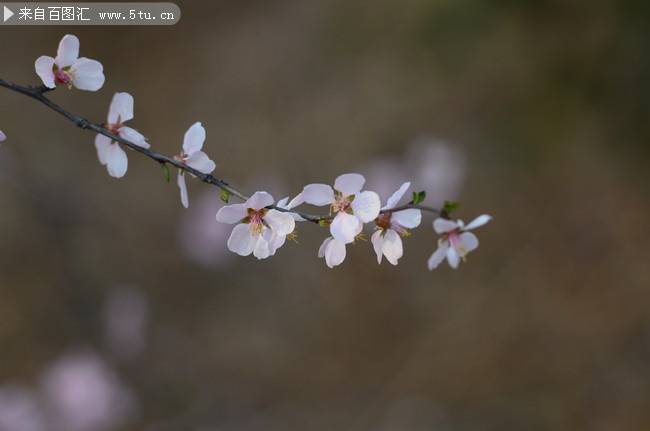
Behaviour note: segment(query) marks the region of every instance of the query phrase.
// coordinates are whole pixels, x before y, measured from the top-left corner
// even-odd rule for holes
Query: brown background
[[[0,28],[0,77],[25,84],[38,83],[32,63],[41,54],[53,55],[61,35],[74,32],[81,40],[81,53],[104,63],[108,82],[98,93],[58,90],[50,96],[72,111],[102,122],[114,91],[129,91],[136,99],[134,126],[162,153],[177,154],[184,131],[195,121],[202,121],[208,132],[207,150],[217,162],[217,174],[249,192],[262,188],[281,198],[312,182],[331,182],[340,172],[376,170],[390,193],[401,181],[372,162],[388,158],[403,168],[424,150],[412,142],[435,141],[454,156],[430,167],[463,174],[446,197],[463,202],[457,215],[467,221],[485,211],[496,219],[478,232],[482,245],[457,272],[444,266],[430,274],[425,261],[436,245],[428,216],[406,245],[400,266],[377,265],[369,242],[353,246],[344,265],[331,271],[314,255],[326,232],[314,226],[300,226],[299,244],[288,244],[266,262],[226,255],[224,231],[212,223],[218,192],[193,180],[190,184],[190,211],[181,209],[175,184],[165,184],[159,165],[130,152],[127,177],[114,181],[97,162],[92,136],[26,98],[0,90],[0,128],[10,137],[0,148],[0,382],[37,390],[43,369],[66,352],[83,349],[98,353],[137,398],[135,412],[112,430],[629,430],[650,428],[650,312],[648,126],[650,11],[645,1],[484,1],[250,0],[181,3],[182,21],[174,27]],[[128,359],[106,345],[103,309],[115,288],[135,292],[147,301],[146,345]]]

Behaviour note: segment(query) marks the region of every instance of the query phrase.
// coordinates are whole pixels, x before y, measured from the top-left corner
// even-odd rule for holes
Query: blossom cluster
[[[433,222],[433,230],[440,236],[436,249],[428,260],[428,267],[431,271],[446,259],[451,268],[457,268],[461,260],[478,247],[479,241],[472,231],[490,221],[491,216],[481,215],[466,225],[461,220],[449,220],[450,207],[439,211],[418,205],[424,197],[424,192],[414,193],[413,199],[399,205],[411,187],[411,182],[405,182],[387,200],[383,206],[378,193],[364,188],[366,180],[362,174],[348,173],[336,177],[333,186],[326,184],[308,184],[290,201],[288,196],[276,202],[272,195],[264,191],[257,191],[243,203],[226,205],[216,213],[217,222],[235,225],[227,242],[228,250],[242,256],[254,255],[259,260],[272,256],[290,239],[295,238],[296,223],[311,221],[328,228],[329,234],[322,243],[317,253],[331,269],[345,261],[347,246],[362,238],[364,226],[370,224],[375,227],[369,241],[380,265],[384,257],[391,265],[397,265],[404,252],[403,239],[422,223],[422,211],[431,211],[439,215]],[[122,178],[128,170],[128,157],[121,144],[125,142],[149,151],[150,145],[144,135],[124,123],[134,119],[134,98],[127,92],[118,92],[113,96],[103,130],[96,136],[95,144],[99,161],[113,178]],[[81,90],[98,91],[105,82],[102,63],[79,56],[79,39],[73,35],[67,35],[60,41],[56,57],[42,56],[35,61],[36,72],[47,89],[53,89],[60,85]],[[172,158],[178,170],[177,182],[182,206],[188,209],[189,205],[186,176],[210,175],[217,166],[202,149],[207,135],[201,122],[196,122],[185,132],[180,153]],[[316,218],[302,214],[296,208],[304,204],[329,208],[328,215]],[[0,131],[0,141],[5,138]]]

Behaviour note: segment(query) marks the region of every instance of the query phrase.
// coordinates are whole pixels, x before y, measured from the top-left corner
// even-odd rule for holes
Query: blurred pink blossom
[[[149,306],[147,299],[143,294],[134,288],[119,287],[110,291],[104,305],[104,326],[106,341],[109,350],[115,355],[123,359],[130,359],[141,353],[145,347],[147,326],[148,322]]]

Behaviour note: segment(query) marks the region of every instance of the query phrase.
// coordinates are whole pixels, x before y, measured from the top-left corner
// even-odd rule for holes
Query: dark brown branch
[[[203,173],[173,158],[139,146],[113,133],[102,125],[95,123],[68,111],[48,98],[44,94],[50,91],[54,90],[43,85],[39,86],[23,86],[9,82],[0,78],[0,86],[31,98],[39,102],[63,116],[81,129],[91,130],[142,154],[163,165],[169,164],[196,177],[205,183],[213,185],[233,196],[245,201],[249,197],[233,187],[227,182],[212,175]],[[293,210],[287,210],[273,205],[269,207],[284,212],[294,212],[310,222],[318,223],[330,221],[334,216],[319,216],[306,214]],[[410,203],[399,207],[381,211],[383,213],[388,213],[413,208],[438,214],[442,212],[433,208]]]

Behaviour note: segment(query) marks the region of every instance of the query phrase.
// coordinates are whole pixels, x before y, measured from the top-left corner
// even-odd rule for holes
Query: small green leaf
[[[413,192],[412,204],[416,205],[419,204],[425,200],[426,196],[426,192],[425,191],[421,191],[419,192]]]
[[[327,227],[331,224],[328,220],[324,219],[319,219],[318,222],[319,226],[323,227]]]
[[[457,202],[451,201],[445,201],[444,203],[443,210],[446,214],[450,214],[454,211],[458,209],[461,205]]]
[[[220,193],[220,198],[224,203],[228,203],[230,198],[230,192],[227,191],[222,189]]]
[[[163,174],[165,179],[168,184],[170,181],[170,172],[169,168],[166,163],[164,163],[162,164]]]

